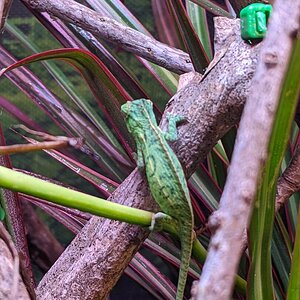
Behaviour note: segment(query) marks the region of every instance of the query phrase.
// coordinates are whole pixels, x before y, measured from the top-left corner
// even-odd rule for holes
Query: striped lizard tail
[[[181,259],[179,275],[178,283],[177,288],[176,300],[182,300],[184,295],[185,286],[186,284],[191,255],[192,250],[193,238],[193,227],[192,223],[183,223],[185,224],[180,224],[180,228],[181,230],[180,234],[181,250]]]

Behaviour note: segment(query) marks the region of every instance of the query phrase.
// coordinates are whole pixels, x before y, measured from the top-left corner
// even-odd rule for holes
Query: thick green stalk
[[[143,226],[149,226],[151,223],[153,213],[146,211],[122,205],[76,191],[59,186],[25,174],[0,166],[0,186],[15,191],[20,192],[47,200],[50,202],[91,213],[95,215],[112,219],[126,222]]]

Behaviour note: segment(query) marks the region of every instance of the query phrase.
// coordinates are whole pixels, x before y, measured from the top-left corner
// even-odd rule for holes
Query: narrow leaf
[[[44,201],[44,202],[37,198],[26,195],[22,195],[21,199],[23,200],[21,201],[29,201],[40,208],[55,219],[69,230],[75,234],[78,234],[82,228],[87,222],[86,220],[81,220],[77,217],[72,215],[73,214],[68,213],[64,207],[60,207],[62,208],[61,210],[57,204],[57,206],[49,205],[49,202]]]
[[[210,36],[205,9],[202,8],[195,4],[190,1],[186,1],[187,11],[190,18],[194,28],[197,34],[210,61],[212,60],[213,56],[213,51]]]
[[[3,97],[0,96],[0,107],[7,111],[10,114],[18,120],[24,124],[28,127],[32,128],[35,130],[42,131],[42,129],[39,124],[38,124],[33,120],[26,114],[22,112],[19,108],[9,101]]]
[[[88,101],[84,100],[82,95],[80,95],[73,84],[56,65],[52,62],[42,61],[43,64],[47,69],[54,79],[61,87],[75,104],[87,118],[91,121],[98,130],[104,134],[111,143],[121,151],[123,150],[116,139],[111,132],[111,131],[103,121],[97,112],[91,106]],[[41,53],[40,47],[36,46],[36,42],[31,40],[31,39],[23,34],[17,27],[13,25],[8,21],[6,26],[7,31],[17,39],[24,46],[29,49],[35,53]],[[75,44],[70,42],[71,36],[67,39],[66,38],[68,34],[70,35],[69,31],[62,32],[63,29],[61,27],[65,26],[62,22],[60,29],[59,33],[64,35],[64,40],[68,40],[68,46]],[[56,25],[53,30],[58,27]]]
[[[167,299],[172,299],[174,298],[176,294],[176,290],[174,284],[172,284],[168,278],[162,274],[146,259],[141,255],[137,253],[134,258],[135,259],[131,261],[131,267],[142,276],[156,289]]]
[[[229,18],[233,18],[233,16],[224,9],[218,4],[212,1],[206,0],[188,0],[191,1],[205,9],[211,13],[218,16],[221,16]]]
[[[184,49],[184,45],[175,23],[171,15],[170,15],[166,1],[156,0],[151,1],[152,5],[153,15],[158,35],[160,41],[169,45],[176,48]]]
[[[121,23],[139,31],[149,36],[151,36],[149,32],[145,28],[134,16],[121,1],[117,0],[102,1],[88,0],[89,5],[99,12],[105,16],[112,18]],[[166,92],[170,95],[176,92],[177,84],[177,80],[175,76],[171,72],[148,61],[139,57],[136,57],[146,68],[150,73],[155,81],[157,81]]]
[[[68,63],[78,70],[85,79],[86,80],[95,96],[98,97],[98,103],[102,109],[110,123],[117,133],[123,145],[128,152],[131,153],[130,147],[128,145],[125,140],[132,141],[131,137],[128,134],[124,120],[120,113],[120,105],[127,101],[131,100],[127,93],[102,62],[94,55],[85,50],[77,49],[56,49],[28,57],[4,69],[0,72],[0,76],[6,72],[29,63],[35,62],[43,60],[54,59],[62,60]]]
[[[288,287],[287,296],[286,300],[299,300],[300,298],[300,210],[299,208],[298,215],[298,219],[296,232],[296,236],[294,248],[293,253],[292,263],[290,275],[290,279]]]
[[[147,282],[144,278],[131,267],[131,262],[130,262],[128,267],[124,270],[125,274],[131,278],[141,286],[147,290],[155,299],[160,300],[164,300],[164,298],[160,295],[158,291],[155,290],[151,284]]]
[[[79,162],[55,150],[43,150],[48,154],[59,162],[63,164],[71,170],[94,185],[97,188],[106,196],[110,196],[113,191],[118,187],[117,183],[87,167],[83,165]],[[37,141],[31,138],[20,135],[29,142],[33,144],[37,143]]]
[[[195,70],[200,73],[203,74],[205,70],[209,63],[209,60],[201,43],[194,29],[185,9],[182,2],[178,0],[167,0],[170,10],[176,20],[177,26],[180,32],[186,48],[186,51],[190,54]]]
[[[35,283],[31,265],[30,258],[24,224],[23,215],[20,205],[19,198],[17,193],[9,190],[4,190],[0,189],[0,197],[1,205],[5,214],[5,223],[12,238],[15,244],[17,251],[21,254],[22,258],[20,261],[22,267],[21,269],[24,274],[25,283],[31,295],[34,295],[34,291]],[[6,156],[0,156],[0,166],[5,166],[8,168],[12,167],[9,157],[5,155]],[[5,142],[4,137],[1,126],[0,127],[0,145],[5,147]]]
[[[197,170],[191,177],[189,180],[194,189],[193,191],[199,198],[199,199],[203,200],[203,204],[207,207],[207,209],[211,212],[217,209],[218,205],[221,195],[221,191],[217,184],[213,179],[204,166],[203,166]]]

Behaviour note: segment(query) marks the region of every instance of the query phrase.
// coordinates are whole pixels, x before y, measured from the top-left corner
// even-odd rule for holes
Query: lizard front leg
[[[176,141],[178,137],[177,132],[177,123],[181,122],[186,120],[187,119],[183,116],[177,115],[172,115],[171,113],[167,113],[168,125],[168,131],[163,133],[166,140],[171,141]]]

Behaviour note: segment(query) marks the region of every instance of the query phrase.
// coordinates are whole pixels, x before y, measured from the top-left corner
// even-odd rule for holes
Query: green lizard
[[[170,217],[176,221],[181,245],[181,260],[176,300],[182,300],[186,282],[192,248],[193,238],[193,230],[194,218],[188,189],[184,173],[180,163],[177,157],[166,141],[173,141],[177,139],[176,123],[184,119],[179,116],[167,115],[169,123],[169,132],[163,132],[158,126],[153,111],[153,106],[151,100],[139,99],[122,105],[121,109],[125,116],[128,129],[134,138],[137,146],[137,164],[139,168],[145,168],[148,183],[153,197],[159,206],[163,213],[156,213],[150,229],[153,230],[161,229],[163,222],[169,222]]]

